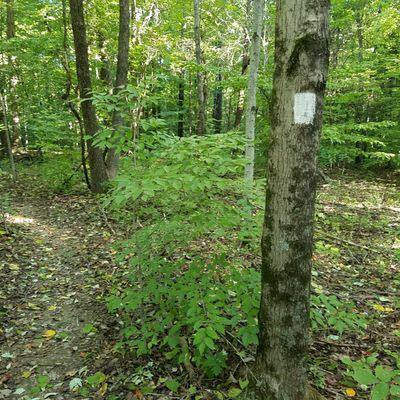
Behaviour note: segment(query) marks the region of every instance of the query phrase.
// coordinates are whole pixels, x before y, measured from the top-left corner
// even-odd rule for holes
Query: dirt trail
[[[60,196],[57,201],[51,202],[47,199],[15,197],[11,204],[10,212],[6,216],[6,229],[1,225],[0,247],[0,399],[69,399],[78,397],[70,386],[80,385],[87,371],[91,371],[98,360],[99,349],[104,348],[107,314],[104,305],[99,299],[101,292],[96,276],[99,272],[96,266],[107,264],[107,257],[103,249],[104,240],[99,222],[89,218],[85,204],[78,197],[76,202]]]

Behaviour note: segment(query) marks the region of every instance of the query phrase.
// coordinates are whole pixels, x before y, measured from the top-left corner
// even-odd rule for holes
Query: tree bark
[[[93,145],[93,139],[98,130],[98,123],[95,108],[90,98],[92,87],[89,67],[88,50],[85,21],[84,19],[83,0],[69,0],[70,6],[71,23],[73,32],[75,51],[77,76],[81,99],[81,107],[83,120],[86,134],[89,138],[87,142],[91,181],[91,190],[99,194],[105,190],[105,184],[108,180],[106,168],[101,149]]]
[[[250,62],[249,55],[249,46],[250,42],[248,32],[248,24],[244,27],[243,40],[243,46],[242,65],[241,74],[243,77],[246,73]],[[244,89],[240,88],[238,94],[236,108],[234,123],[234,128],[238,128],[241,123],[244,111],[244,101],[245,93]],[[247,0],[246,5],[246,17],[250,14],[252,0]]]
[[[194,0],[194,28],[195,50],[196,61],[198,70],[197,75],[197,84],[198,106],[197,135],[206,135],[206,114],[205,93],[204,74],[202,70],[202,58],[201,43],[200,20],[200,15],[199,4],[200,0]]]
[[[245,151],[246,166],[245,167],[245,181],[251,184],[254,178],[254,151],[255,129],[256,116],[257,110],[256,105],[257,83],[258,71],[260,56],[261,37],[262,33],[263,23],[265,8],[265,0],[253,0],[253,22],[251,40],[251,51],[248,82],[247,89],[246,122],[245,128],[247,141]]]
[[[11,173],[13,181],[16,181],[16,172],[13,153],[10,139],[9,126],[8,128],[7,113],[5,103],[5,101],[2,93],[0,93],[0,109],[2,116],[3,120],[1,122],[4,126],[4,137],[2,137],[2,142],[4,139],[4,143],[9,160]]]
[[[77,121],[78,125],[80,142],[81,158],[81,163],[86,184],[89,190],[90,188],[90,181],[86,163],[86,145],[84,137],[84,127],[82,119],[80,113],[71,100],[72,75],[69,63],[70,55],[68,47],[68,26],[67,15],[66,0],[62,0],[63,31],[63,42],[64,58],[62,62],[66,75],[66,81],[65,92],[62,97],[65,101],[68,108]]]
[[[184,135],[184,112],[185,90],[185,73],[183,69],[182,69],[179,74],[178,95],[178,109],[179,113],[177,129],[177,133],[178,137],[183,137]]]
[[[221,85],[222,79],[222,74],[218,72],[216,79],[217,85],[214,92],[213,118],[214,124],[214,132],[218,134],[219,133],[221,133],[222,124],[223,102],[223,93]]]
[[[20,122],[18,105],[17,92],[18,78],[16,74],[10,76],[10,91],[9,102],[10,112],[12,119],[11,127],[12,132],[11,141],[12,143],[20,141]],[[7,17],[7,23],[6,36],[8,40],[15,38],[16,33],[16,29],[14,7],[14,0],[6,0]],[[8,56],[8,62],[10,66],[15,67],[15,61],[10,53]]]
[[[255,398],[274,400],[301,400],[310,398],[307,381],[307,362],[309,339],[311,262],[313,238],[313,224],[316,187],[316,167],[322,123],[322,111],[328,64],[328,0],[278,0],[276,14],[275,55],[275,67],[271,113],[271,130],[268,161],[268,178],[265,219],[262,243],[262,291],[259,318],[259,342],[254,373],[258,381],[254,386]]]
[[[115,82],[114,95],[117,95],[122,89],[126,87],[128,79],[129,59],[130,26],[130,9],[129,0],[119,0],[119,26],[118,49],[117,69]],[[117,175],[119,167],[120,151],[117,147],[119,146],[124,135],[123,128],[124,123],[122,115],[120,111],[115,110],[113,113],[112,123],[115,133],[116,145],[110,149],[107,155],[107,168],[108,174],[111,179]]]

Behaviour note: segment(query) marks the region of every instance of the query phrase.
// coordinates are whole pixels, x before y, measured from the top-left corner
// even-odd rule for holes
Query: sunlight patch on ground
[[[25,217],[20,215],[13,215],[6,213],[5,216],[6,222],[13,224],[18,224],[25,225],[32,224],[34,221],[34,219]]]

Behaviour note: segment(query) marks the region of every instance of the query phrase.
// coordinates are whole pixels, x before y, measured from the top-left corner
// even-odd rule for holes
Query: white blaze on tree
[[[303,93],[296,93],[294,99],[294,122],[297,124],[312,124],[314,119],[316,106],[316,97],[315,93],[309,92],[305,92]]]

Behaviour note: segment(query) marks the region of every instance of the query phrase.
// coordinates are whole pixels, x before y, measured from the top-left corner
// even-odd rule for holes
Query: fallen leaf
[[[57,308],[55,305],[51,305],[53,306],[48,307],[48,311],[53,311],[57,309]]]
[[[375,304],[374,303],[373,308],[378,311],[383,312],[389,313],[394,311],[394,309],[389,307],[385,307],[379,304]]]
[[[22,373],[22,377],[26,379],[27,379],[31,376],[32,372],[28,370],[29,371],[25,371]]]
[[[106,393],[108,388],[108,384],[106,383],[104,383],[101,387],[98,392],[100,395],[101,396],[103,397]]]
[[[57,332],[55,330],[49,329],[51,330],[46,330],[43,334],[42,336],[46,338],[48,340],[52,339],[56,334]]]

